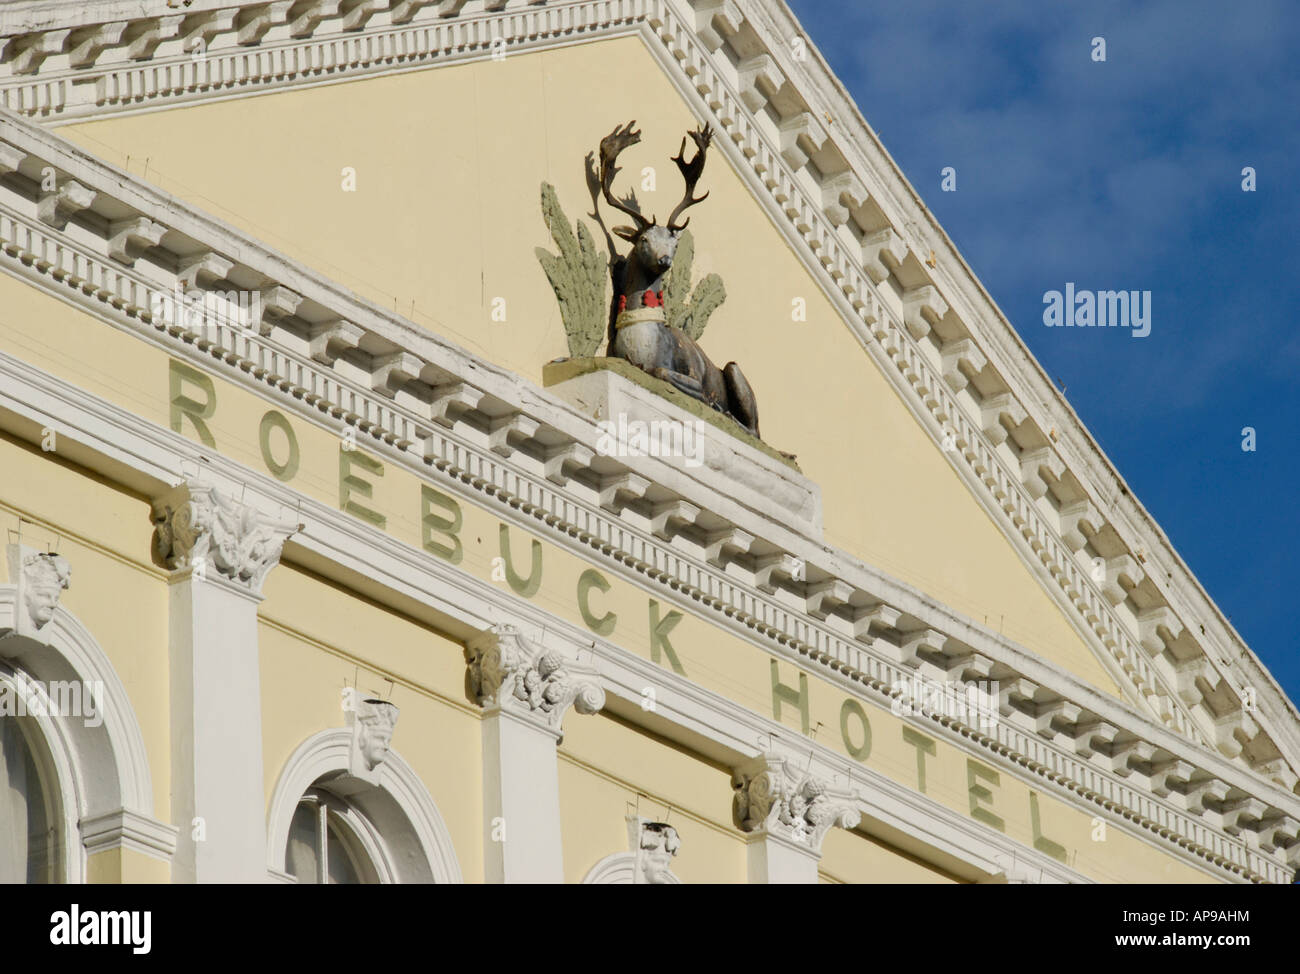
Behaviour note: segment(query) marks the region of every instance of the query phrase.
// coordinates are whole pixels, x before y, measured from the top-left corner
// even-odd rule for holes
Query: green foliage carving
[[[679,238],[672,266],[665,281],[664,300],[668,323],[679,328],[691,338],[698,341],[706,326],[710,315],[725,301],[726,293],[722,280],[716,273],[711,273],[697,283],[691,293],[691,282],[694,246],[693,237],[689,230],[683,230]]]
[[[609,314],[607,258],[597,247],[585,223],[578,220],[576,237],[560,205],[554,187],[544,181],[541,186],[542,215],[560,253],[553,254],[540,247],[534,251],[556,294],[571,358],[595,356],[605,335]]]

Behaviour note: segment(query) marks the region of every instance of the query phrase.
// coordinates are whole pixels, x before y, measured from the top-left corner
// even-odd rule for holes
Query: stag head
[[[634,220],[632,226],[622,225],[612,228],[612,233],[634,245],[630,257],[647,267],[665,271],[671,266],[680,233],[689,224],[689,218],[678,224],[678,219],[685,210],[707,198],[708,192],[696,198],[693,194],[704,167],[706,153],[712,138],[711,128],[707,126],[687,134],[697,149],[690,161],[685,160],[686,137],[682,139],[678,155],[671,158],[682,174],[686,184],[685,194],[672,212],[666,225],[659,225],[655,217],[645,218],[633,190],[622,198],[615,196],[612,186],[614,179],[621,170],[616,164],[619,154],[627,148],[640,142],[641,134],[633,121],[610,132],[600,143],[598,171],[592,155],[587,158],[587,179],[593,202],[593,216],[599,220],[598,193],[603,196],[607,204]]]

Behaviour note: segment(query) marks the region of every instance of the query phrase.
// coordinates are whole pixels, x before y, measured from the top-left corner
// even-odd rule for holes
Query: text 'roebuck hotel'
[[[13,882],[1290,883],[1300,860],[1300,726],[1296,709],[1219,611],[993,303],[781,0],[88,0],[78,2],[0,3],[0,520],[7,531],[0,623],[0,880]]]

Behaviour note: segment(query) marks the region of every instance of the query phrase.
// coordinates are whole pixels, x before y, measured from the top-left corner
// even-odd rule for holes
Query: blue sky
[[[1300,532],[1300,351],[1297,222],[1300,217],[1300,5],[1289,2],[1177,0],[1076,2],[912,0],[902,3],[789,0],[807,33],[856,100],[861,111],[1013,325],[1222,610],[1294,701],[1300,701],[1300,668],[1294,624]],[[1043,325],[1043,295],[1071,281],[1080,289],[1151,290],[1151,333],[1140,340],[1124,329],[1060,329]],[[940,191],[942,168],[957,169],[957,191]],[[1256,169],[1257,191],[1242,192],[1242,168]],[[1257,451],[1242,451],[1242,428],[1256,429]],[[1106,38],[1106,62],[1090,59],[1095,36]]]

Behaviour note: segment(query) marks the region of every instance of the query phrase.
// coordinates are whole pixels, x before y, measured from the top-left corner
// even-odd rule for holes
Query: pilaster
[[[512,626],[496,626],[468,642],[470,688],[485,712],[483,725],[485,877],[489,883],[563,883],[557,754],[564,716],[572,705],[580,714],[597,713],[605,704],[605,695],[592,670],[565,659],[560,653],[535,647]]]
[[[283,543],[298,526],[276,520],[232,499],[209,483],[195,480],[177,486],[154,502],[155,552],[170,569],[169,616],[172,758],[172,819],[179,831],[172,875],[175,882],[263,882],[266,875],[266,836],[257,622],[263,580],[280,558]]]

